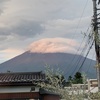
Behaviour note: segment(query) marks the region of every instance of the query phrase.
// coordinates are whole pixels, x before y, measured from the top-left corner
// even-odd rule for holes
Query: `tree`
[[[76,74],[75,74],[73,79],[73,83],[77,84],[81,83],[79,84],[83,84],[83,78],[81,73],[80,72],[76,72]]]
[[[56,71],[53,70],[48,67],[47,67],[46,71],[45,75],[46,73],[46,78],[47,82],[43,81],[45,82],[40,82],[36,83],[36,85],[44,89],[53,93],[59,94],[60,95],[62,99],[67,100],[83,100],[84,96],[84,93],[80,92],[78,91],[80,90],[75,90],[76,92],[75,91],[74,93],[74,89],[67,88],[63,88],[62,86],[64,81],[64,77],[62,76],[61,72],[56,70]],[[74,80],[76,77],[76,79],[81,77],[81,75],[77,72],[75,75],[75,76]],[[69,76],[69,80],[73,80],[71,76]]]
[[[68,79],[67,85],[71,85],[72,83],[75,84],[83,84],[83,77],[81,73],[79,72],[75,72],[77,73],[73,76],[75,77],[69,76]]]

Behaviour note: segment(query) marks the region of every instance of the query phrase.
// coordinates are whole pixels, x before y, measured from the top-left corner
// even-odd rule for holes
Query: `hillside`
[[[62,72],[63,71],[64,74],[67,78],[70,74],[71,76],[74,70],[75,70],[74,74],[78,70],[84,58],[85,57],[83,57],[79,55],[70,54],[66,53],[31,53],[27,51],[27,52],[24,53],[12,59],[1,64],[0,65],[0,72],[5,72],[9,71],[14,72],[27,72],[44,71],[45,69],[44,65],[45,66],[47,64],[54,68],[55,69],[59,68]],[[87,58],[81,70],[82,72],[86,72],[87,76],[91,78],[95,78],[96,76],[96,71],[94,67],[95,65],[95,61]],[[79,61],[80,58],[80,62],[81,63],[77,64]],[[74,58],[76,59],[73,59]]]

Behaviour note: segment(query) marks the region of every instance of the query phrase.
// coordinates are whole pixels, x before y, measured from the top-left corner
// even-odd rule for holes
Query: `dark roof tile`
[[[41,72],[20,72],[18,73],[0,73],[0,85],[4,83],[7,84],[5,83],[10,83],[8,84],[13,83],[22,83],[27,82],[25,83],[30,82],[32,83],[34,80],[34,82],[37,81],[44,81],[45,79],[45,74],[44,74]]]

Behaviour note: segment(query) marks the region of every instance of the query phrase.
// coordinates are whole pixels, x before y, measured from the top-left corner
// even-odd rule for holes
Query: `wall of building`
[[[39,92],[26,92],[22,93],[0,93],[0,100],[25,100],[34,99],[38,99],[39,97]]]
[[[60,97],[58,96],[54,96],[48,95],[43,97],[45,98],[42,100],[60,100]]]
[[[34,87],[34,88],[33,90],[33,86],[9,86],[11,87],[7,86],[3,87],[5,86],[2,87],[1,85],[0,89],[0,93],[13,93],[26,92],[39,92],[39,88],[38,87]]]

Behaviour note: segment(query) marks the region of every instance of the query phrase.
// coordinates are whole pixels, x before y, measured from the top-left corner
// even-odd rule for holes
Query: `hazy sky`
[[[11,58],[24,52],[30,48],[32,52],[58,52],[62,51],[63,52],[75,52],[80,44],[81,41],[84,36],[81,33],[86,31],[91,22],[91,18],[93,13],[92,10],[92,0],[0,0],[0,63],[1,63]]]

